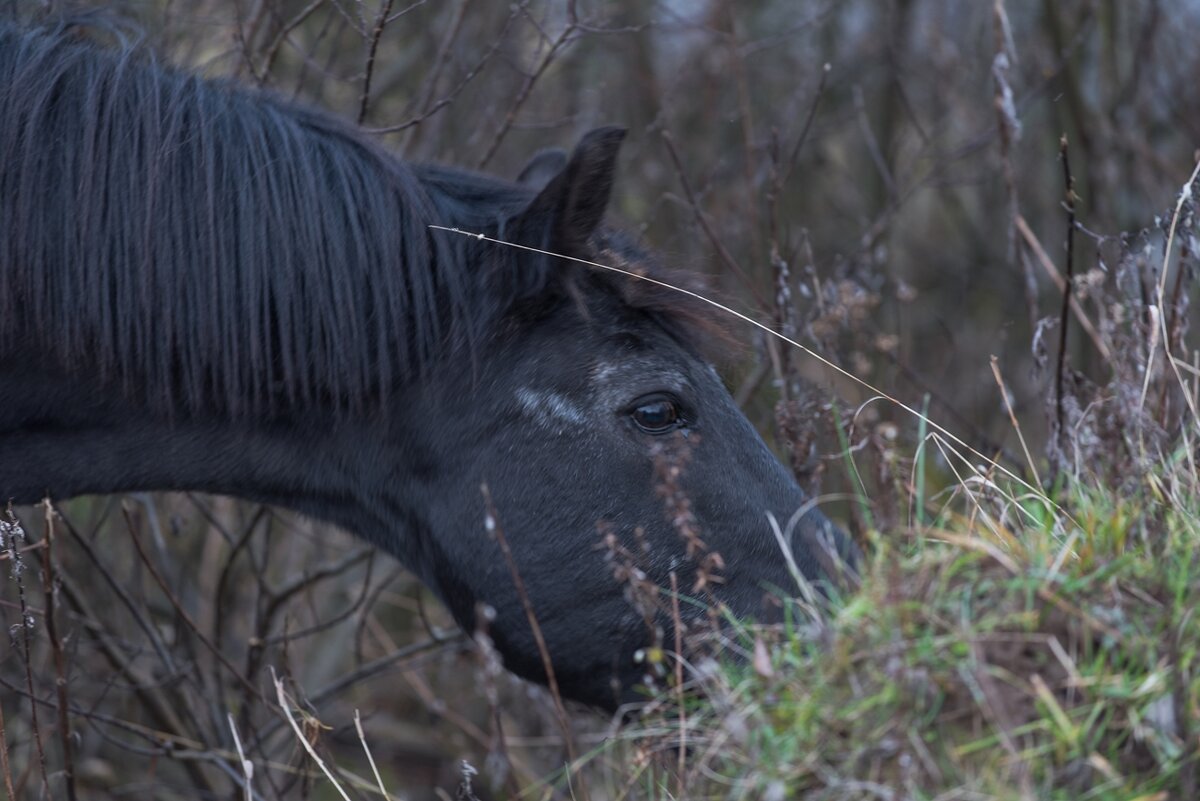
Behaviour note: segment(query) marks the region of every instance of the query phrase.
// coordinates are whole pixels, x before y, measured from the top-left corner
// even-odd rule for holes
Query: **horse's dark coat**
[[[43,497],[158,489],[201,489],[286,506],[347,527],[397,555],[442,597],[461,624],[470,627],[480,601],[497,609],[491,630],[508,665],[523,676],[545,678],[510,577],[482,529],[481,481],[489,483],[547,639],[564,693],[609,706],[639,675],[631,655],[649,636],[603,563],[596,526],[602,521],[628,539],[636,526],[645,530],[649,577],[665,587],[672,569],[689,581],[696,571],[655,490],[649,447],[661,438],[637,427],[637,408],[667,402],[694,438],[684,484],[704,538],[727,562],[718,596],[740,614],[763,614],[764,586],[788,587],[791,580],[763,515],[769,510],[786,520],[806,499],[745,420],[702,357],[688,307],[673,296],[552,258],[430,230],[430,224],[458,227],[567,254],[649,264],[649,258],[602,224],[622,131],[604,128],[586,135],[571,155],[542,155],[518,184],[443,167],[406,165],[340,121],[262,93],[165,69],[143,52],[97,48],[67,29],[30,31],[0,26],[0,496],[27,503]],[[802,517],[795,559],[809,579],[822,576],[814,534],[844,540],[816,511]]]

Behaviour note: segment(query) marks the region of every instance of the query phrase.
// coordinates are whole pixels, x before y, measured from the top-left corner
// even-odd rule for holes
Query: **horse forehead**
[[[585,423],[587,419],[584,409],[565,394],[556,391],[523,386],[516,389],[515,396],[518,404],[522,411],[539,422],[559,427],[563,424],[580,425]]]
[[[657,385],[655,389],[659,390],[681,392],[691,383],[685,371],[655,359],[637,357],[626,360],[598,360],[589,369],[589,383],[594,392],[602,392],[630,388],[634,383],[644,388],[648,380]]]

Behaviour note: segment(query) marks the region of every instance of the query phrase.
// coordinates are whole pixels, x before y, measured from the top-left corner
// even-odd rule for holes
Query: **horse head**
[[[491,292],[506,311],[473,365],[452,365],[423,387],[419,417],[427,422],[420,448],[437,467],[437,489],[428,494],[425,525],[437,542],[422,573],[466,627],[475,626],[481,602],[489,609],[486,625],[510,668],[527,677],[546,680],[536,640],[515,583],[523,582],[562,691],[572,697],[607,706],[625,698],[651,667],[638,661],[652,642],[674,643],[671,587],[679,588],[681,622],[694,625],[714,603],[739,617],[778,620],[781,595],[797,593],[796,578],[818,584],[836,577],[838,558],[851,559],[852,546],[806,497],[735,403],[705,355],[707,338],[721,336],[702,310],[659,286],[612,274],[561,256],[615,265],[642,275],[664,275],[654,258],[603,223],[623,131],[607,127],[587,134],[568,157],[554,156],[556,171],[536,182],[541,189],[488,233],[526,249],[491,254]],[[515,555],[515,573],[486,533],[486,516],[494,516]],[[791,553],[785,554],[767,515],[788,531]],[[480,495],[481,484],[490,490],[489,510]],[[482,254],[505,246],[481,242]]]

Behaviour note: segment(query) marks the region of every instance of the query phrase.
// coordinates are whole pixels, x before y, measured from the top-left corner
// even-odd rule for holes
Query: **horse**
[[[738,618],[780,619],[778,596],[802,582],[834,582],[833,554],[852,561],[854,545],[812,504],[734,402],[711,363],[712,328],[685,296],[557,256],[620,264],[641,275],[667,275],[659,259],[605,221],[624,130],[609,126],[585,133],[572,150],[539,153],[520,181],[403,160],[347,121],[268,92],[172,69],[139,45],[98,41],[79,25],[0,26],[0,500],[22,504],[86,494],[198,490],[283,507],[348,530],[397,558],[433,591],[467,633],[485,628],[508,670],[538,683],[553,680],[564,697],[609,710],[631,699],[647,672],[640,653],[716,604]],[[614,574],[614,551],[637,555],[638,580],[669,593],[673,577],[684,602],[678,615],[640,609]],[[767,513],[794,524],[786,554]],[[457,228],[537,250],[507,247],[431,227]]]

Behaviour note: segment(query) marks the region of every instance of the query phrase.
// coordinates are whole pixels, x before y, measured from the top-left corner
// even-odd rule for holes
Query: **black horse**
[[[487,483],[565,696],[611,708],[641,676],[634,654],[653,636],[605,559],[601,531],[630,548],[641,535],[646,581],[692,591],[703,546],[724,559],[713,594],[737,616],[771,616],[771,593],[796,587],[766,514],[788,520],[808,500],[738,409],[702,353],[705,334],[680,296],[563,260],[430,229],[447,225],[558,253],[658,270],[651,257],[602,223],[623,131],[609,127],[587,133],[568,157],[542,156],[529,174],[537,186],[398,160],[347,124],[276,97],[166,69],[137,48],[99,47],[74,27],[32,30],[0,26],[0,498],[21,502],[143,490],[199,490],[283,506],[343,526],[395,555],[441,597],[461,625],[472,631],[480,603],[496,612],[487,626],[510,670],[544,682],[540,653],[511,573],[485,529],[481,485]],[[822,547],[844,553],[850,546],[818,511],[809,509],[796,528],[794,563],[813,582],[828,577]],[[678,456],[681,442],[689,454],[676,492],[689,517],[667,509],[655,460]]]

